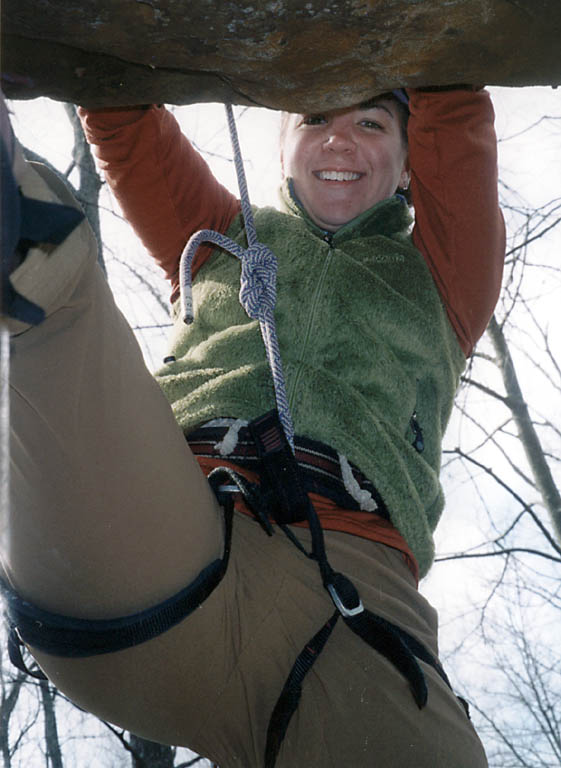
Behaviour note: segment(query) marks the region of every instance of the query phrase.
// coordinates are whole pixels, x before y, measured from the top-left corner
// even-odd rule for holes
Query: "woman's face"
[[[289,115],[281,150],[282,176],[292,178],[296,195],[313,221],[321,228],[330,231],[336,230],[380,201],[394,194],[399,186],[406,187],[408,183],[407,151],[402,139],[398,107],[391,99],[372,100],[356,107],[315,114],[293,114]]]

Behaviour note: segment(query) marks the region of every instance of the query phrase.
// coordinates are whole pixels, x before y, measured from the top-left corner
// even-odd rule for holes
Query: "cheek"
[[[402,172],[407,169],[408,165],[408,152],[406,148],[404,148],[402,143],[400,142],[398,147],[395,152],[395,166],[400,176]]]
[[[303,178],[309,170],[312,156],[314,152],[314,142],[311,136],[304,133],[293,132],[289,131],[287,134],[282,148],[283,164],[283,168],[285,176],[296,178]]]
[[[304,161],[304,156],[298,144],[294,142],[292,142],[285,151],[285,172],[287,176],[296,177],[301,169]]]

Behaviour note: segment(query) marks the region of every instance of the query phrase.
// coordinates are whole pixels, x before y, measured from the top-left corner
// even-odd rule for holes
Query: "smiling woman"
[[[258,325],[238,305],[240,263],[220,250],[201,249],[194,262],[195,324],[176,322],[168,361],[153,381],[96,265],[91,234],[83,223],[74,240],[47,254],[40,245],[13,271],[13,286],[47,311],[39,327],[14,326],[14,481],[8,546],[3,558],[17,630],[50,678],[80,705],[149,739],[187,746],[213,758],[222,768],[344,765],[431,768],[485,768],[482,746],[438,663],[436,614],[416,589],[432,563],[434,530],[444,505],[439,479],[441,443],[460,374],[494,307],[501,276],[505,240],[496,187],[496,143],[488,93],[466,88],[440,93],[409,92],[408,146],[403,139],[403,106],[387,95],[352,108],[286,118],[282,150],[284,211],[263,208],[254,213],[258,238],[275,252],[278,260],[276,322],[296,436],[293,455],[273,414],[274,394]],[[178,294],[178,264],[186,239],[201,227],[227,233],[242,247],[247,239],[237,200],[218,183],[165,108],[153,106],[109,111],[80,110],[84,128],[122,208]],[[24,164],[14,170],[27,195],[63,199],[68,193],[45,172]],[[231,479],[216,495],[227,511],[225,524],[207,476],[217,467]],[[397,189],[410,178],[416,224]],[[230,552],[231,507],[235,528]]]
[[[399,188],[407,189],[409,182],[407,143],[403,141],[401,106],[396,98],[388,94],[355,107],[318,114],[288,116],[283,131],[281,149],[281,163],[283,175],[293,180],[294,192],[314,223],[327,231],[333,232],[382,200],[389,197]]]

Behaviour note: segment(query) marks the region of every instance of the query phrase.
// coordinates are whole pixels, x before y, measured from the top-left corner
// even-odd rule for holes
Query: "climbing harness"
[[[257,239],[232,109],[226,105],[248,245],[247,249],[219,233],[205,229],[193,235],[184,250],[180,262],[181,304],[184,322],[194,321],[190,270],[193,257],[200,243],[209,242],[229,252],[241,261],[240,301],[250,318],[258,320],[271,371],[277,408],[247,424],[238,421],[230,432],[230,427],[202,428],[186,436],[196,455],[228,455],[228,459],[257,470],[261,481],[253,484],[230,467],[218,467],[207,478],[225,514],[225,540],[223,556],[202,570],[192,583],[165,601],[142,612],[116,619],[91,621],[45,612],[19,597],[5,581],[0,582],[7,603],[10,660],[18,667],[40,678],[42,672],[26,669],[21,647],[26,643],[44,652],[63,657],[82,657],[113,652],[145,642],[180,622],[201,605],[221,581],[227,569],[231,541],[234,494],[240,493],[252,514],[269,536],[273,535],[271,517],[300,551],[318,564],[321,580],[335,607],[334,613],[303,648],[290,672],[271,715],[267,733],[264,768],[273,768],[292,716],[298,706],[304,678],[314,664],[340,618],[348,628],[386,658],[408,680],[414,700],[421,709],[427,703],[427,686],[419,660],[430,665],[450,687],[442,666],[418,640],[394,624],[366,609],[351,581],[328,564],[322,527],[307,493],[316,491],[351,509],[371,502],[370,511],[388,519],[387,509],[373,485],[359,471],[329,447],[295,435],[289,408],[274,319],[277,262],[273,253]],[[306,520],[311,534],[311,552],[307,552],[288,526],[292,523]]]
[[[389,513],[381,496],[371,481],[354,465],[328,445],[301,435],[296,435],[294,456],[298,466],[299,476],[307,494],[313,493],[328,498],[342,509],[376,512],[377,516],[389,521]],[[236,421],[229,426],[215,423],[223,420],[216,420],[188,433],[187,438],[192,453],[199,459],[227,460],[239,467],[256,473],[260,472],[260,459],[254,439],[246,422]],[[300,520],[306,520],[305,514]]]
[[[272,516],[281,529],[303,554],[317,562],[323,585],[333,601],[336,610],[324,625],[306,644],[296,659],[271,715],[267,733],[264,768],[273,768],[292,716],[297,709],[301,694],[303,681],[323,649],[340,617],[349,628],[372,648],[383,656],[408,680],[413,697],[419,708],[426,706],[428,692],[424,674],[419,664],[420,660],[430,665],[451,689],[450,683],[440,663],[417,639],[399,627],[365,608],[353,583],[344,574],[334,571],[327,558],[323,533],[319,519],[306,491],[294,452],[290,448],[276,409],[249,423],[248,429],[252,436],[257,454],[261,461],[261,484],[249,484],[249,494],[244,496],[244,500],[255,517],[269,535],[273,532],[268,517]],[[308,523],[312,541],[311,552],[307,552],[289,528],[289,524],[302,519],[303,512]]]

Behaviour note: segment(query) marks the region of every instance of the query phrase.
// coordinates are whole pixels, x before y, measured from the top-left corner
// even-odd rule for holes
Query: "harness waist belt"
[[[314,493],[326,497],[343,509],[360,510],[360,503],[346,490],[338,453],[328,445],[302,436],[295,436],[295,456],[304,490],[308,493]],[[213,458],[229,461],[243,468],[259,473],[261,469],[261,460],[256,443],[248,427],[242,427],[238,433],[238,440],[234,449],[226,456],[220,453],[220,444],[228,431],[228,426],[204,426],[187,433],[186,438],[194,455],[203,458]],[[361,490],[368,491],[378,507],[374,513],[389,521],[389,513],[381,496],[372,482],[355,466],[349,463],[352,474]],[[306,517],[301,517],[302,522]]]

